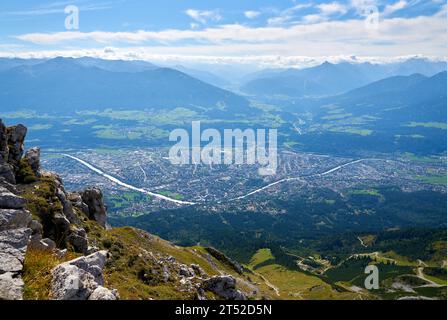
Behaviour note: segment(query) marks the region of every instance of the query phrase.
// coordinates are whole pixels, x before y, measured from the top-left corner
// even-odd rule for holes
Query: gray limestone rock
[[[246,296],[240,291],[236,289],[236,279],[231,276],[216,276],[203,281],[202,288],[207,291],[210,291],[222,298],[228,300],[247,300]]]
[[[89,212],[89,218],[98,222],[101,226],[106,227],[107,215],[106,210],[103,199],[103,195],[101,190],[97,188],[90,188],[81,192],[82,201],[88,206]]]
[[[25,199],[14,194],[7,189],[1,186],[0,187],[0,208],[7,209],[23,209],[26,205],[26,201]]]
[[[40,163],[40,148],[35,147],[28,150],[25,154],[25,159],[27,160],[36,176],[40,176],[40,172],[41,168]]]
[[[52,270],[51,298],[57,300],[115,300],[118,298],[116,292],[103,287],[104,283],[102,272],[106,262],[107,256],[107,251],[100,251],[88,256],[84,256],[68,262],[61,264]]]
[[[8,272],[0,275],[0,300],[22,300],[23,296],[22,292],[23,292],[24,283],[20,277],[16,277],[13,273]]]

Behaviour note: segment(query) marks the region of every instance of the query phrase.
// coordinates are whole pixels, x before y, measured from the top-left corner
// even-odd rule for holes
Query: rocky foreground
[[[40,166],[40,150],[34,147],[25,153],[24,146],[27,128],[22,125],[7,127],[0,121],[0,300],[43,299],[68,300],[104,300],[129,299],[242,299],[264,297],[251,279],[254,275],[245,275],[243,269],[213,248],[182,248],[139,230],[129,228],[109,229],[107,225],[107,214],[101,190],[92,188],[73,193],[67,192],[57,174],[44,171]],[[242,288],[236,288],[238,280]]]

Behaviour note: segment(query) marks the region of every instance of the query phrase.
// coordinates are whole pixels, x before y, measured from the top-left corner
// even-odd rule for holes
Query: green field
[[[438,129],[447,130],[447,123],[441,122],[412,122],[406,126],[411,127],[416,127],[433,128]]]
[[[316,276],[312,275],[296,270],[289,269],[279,264],[275,263],[275,259],[270,249],[260,249],[252,257],[247,267],[264,280],[259,286],[265,290],[269,290],[279,299],[297,300],[308,299],[312,300],[327,299],[341,300],[346,299],[358,299],[363,295],[338,288],[337,291],[333,286]]]

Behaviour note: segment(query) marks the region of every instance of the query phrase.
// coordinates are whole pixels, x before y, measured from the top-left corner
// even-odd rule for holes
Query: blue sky
[[[26,56],[85,55],[124,58],[158,59],[162,57],[222,59],[270,60],[275,59],[285,61],[299,57],[304,62],[307,58],[345,56],[376,57],[392,57],[418,54],[445,58],[447,54],[447,0],[349,0],[337,1],[317,0],[309,1],[275,0],[237,1],[173,0],[155,1],[133,0],[78,0],[72,1],[56,0],[44,1],[30,0],[24,1],[2,0],[0,4],[0,56]],[[63,10],[69,5],[76,5],[80,10],[79,30],[67,30],[64,25],[67,15]]]

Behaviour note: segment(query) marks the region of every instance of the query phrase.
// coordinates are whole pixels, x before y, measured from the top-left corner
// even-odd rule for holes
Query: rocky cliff
[[[27,129],[22,125],[6,127],[0,119],[0,299],[48,299],[87,300],[144,299],[239,299],[268,297],[268,293],[261,292],[255,284],[256,274],[246,274],[242,267],[214,249],[198,247],[182,248],[140,230],[129,228],[107,229],[107,214],[101,190],[94,188],[72,193],[66,191],[58,174],[44,171],[40,165],[40,149],[35,147],[24,153],[24,145]]]
[[[77,210],[85,211],[88,218],[100,219],[100,225],[105,226],[105,210],[97,203],[102,203],[102,195],[98,192],[89,193],[86,204],[80,194],[70,194],[66,192],[60,179],[56,174],[42,171],[40,167],[40,150],[36,148],[29,149],[24,156],[24,143],[27,130],[23,125],[6,127],[0,119],[0,262],[0,299],[22,299],[25,284],[22,278],[27,252],[39,252],[53,255],[62,261],[68,256],[68,252],[91,255],[60,264],[52,270],[51,287],[48,297],[56,299],[116,299],[118,294],[103,287],[102,273],[108,253],[89,246],[88,237]],[[76,199],[73,203],[70,199]]]

